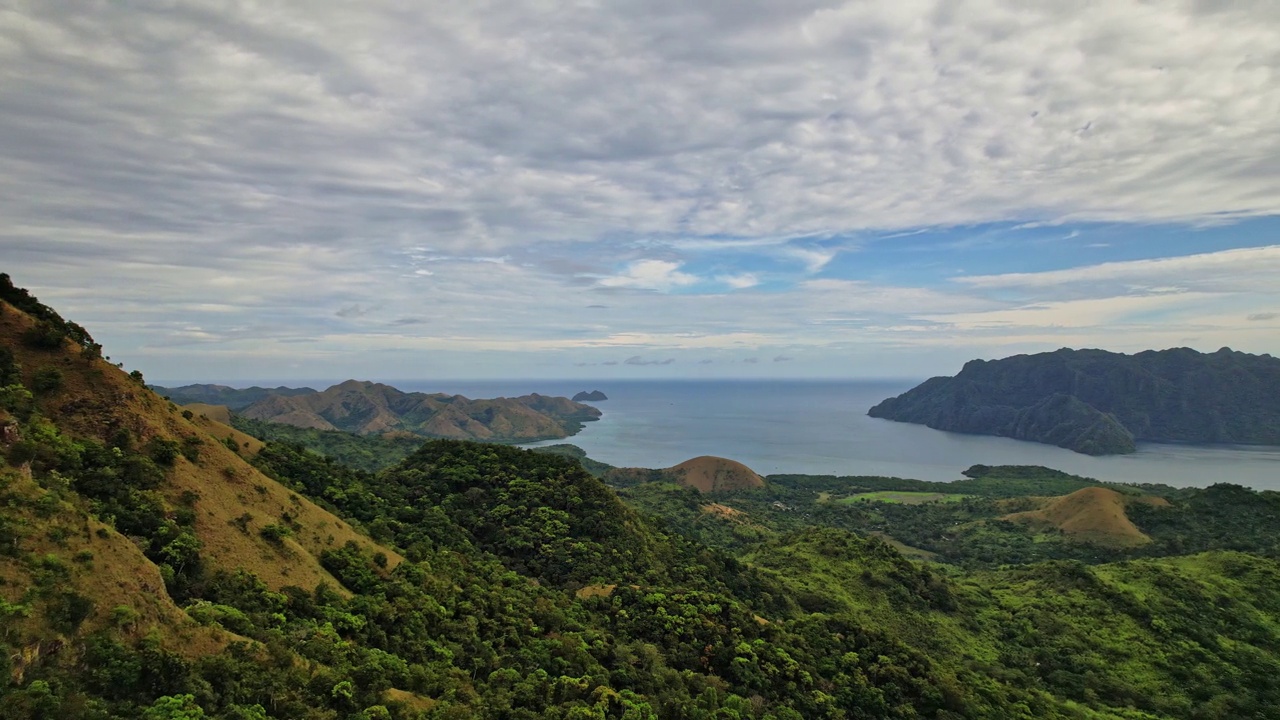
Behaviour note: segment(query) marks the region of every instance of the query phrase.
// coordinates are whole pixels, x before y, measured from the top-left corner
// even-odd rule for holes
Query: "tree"
[[[152,706],[146,709],[142,716],[142,720],[203,720],[207,717],[201,707],[196,703],[193,695],[186,694],[175,696],[162,696],[155,701]]]

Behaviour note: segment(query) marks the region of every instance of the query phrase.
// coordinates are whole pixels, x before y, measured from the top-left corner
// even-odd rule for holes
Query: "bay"
[[[1143,443],[1134,455],[1091,457],[1051,446],[1003,438],[943,432],[921,426],[867,417],[866,411],[877,402],[912,388],[918,381],[869,381],[847,380],[782,381],[772,380],[596,381],[564,380],[456,381],[391,381],[402,390],[457,393],[472,397],[518,396],[532,392],[568,396],[583,390],[601,389],[610,399],[594,404],[604,417],[568,440],[539,443],[569,442],[583,448],[590,457],[617,466],[664,468],[698,455],[715,455],[740,461],[763,475],[782,473],[887,476],[942,481],[961,479],[961,471],[973,465],[1041,465],[1105,481],[1167,484],[1180,487],[1202,487],[1226,481],[1260,489],[1280,490],[1280,447],[1179,445]]]

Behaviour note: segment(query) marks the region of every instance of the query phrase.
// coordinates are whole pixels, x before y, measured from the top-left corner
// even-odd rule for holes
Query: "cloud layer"
[[[916,352],[918,365],[885,359],[874,371],[913,373],[944,363],[920,347],[949,348],[952,355],[1056,344],[1228,342],[1274,350],[1276,249],[1191,248],[1139,260],[1079,258],[1017,271],[978,263],[939,268],[930,279],[897,278],[874,251],[916,243],[928,229],[1006,224],[1090,227],[1089,223],[1215,225],[1280,215],[1280,8],[1271,2],[1097,3],[932,2],[560,3],[399,3],[19,0],[0,12],[0,232],[4,269],[155,372],[173,377],[182,368],[223,378],[263,376],[308,348],[295,373],[563,374],[576,364],[656,362],[716,371],[755,357],[796,359],[773,366],[797,373],[843,374],[871,353]],[[438,364],[413,364],[430,349]]]

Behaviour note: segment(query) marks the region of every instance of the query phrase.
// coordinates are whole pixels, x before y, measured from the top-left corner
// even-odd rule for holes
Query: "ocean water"
[[[569,396],[581,390],[601,389],[610,399],[595,404],[604,416],[567,441],[585,449],[590,457],[617,466],[664,468],[698,455],[716,455],[740,461],[762,474],[786,473],[887,476],[942,481],[961,479],[961,471],[975,464],[1042,465],[1104,481],[1161,483],[1182,487],[1231,482],[1259,489],[1280,490],[1280,447],[1142,444],[1135,454],[1095,458],[1047,445],[1001,438],[944,432],[922,426],[871,418],[865,412],[879,401],[912,388],[915,381],[524,381],[391,381],[402,390],[457,393],[472,397],[518,396],[532,392]]]

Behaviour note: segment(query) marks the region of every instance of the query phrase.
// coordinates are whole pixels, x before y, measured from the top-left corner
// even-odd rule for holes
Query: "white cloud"
[[[785,287],[777,277],[837,273],[834,257],[859,242],[897,243],[921,228],[997,221],[1049,227],[1080,220],[1209,224],[1280,213],[1280,75],[1280,3],[1018,3],[1013,0],[595,4],[224,2],[143,0],[127,3],[18,2],[0,13],[0,235],[6,271],[97,333],[117,355],[134,354],[173,372],[253,372],[252,358],[298,356],[280,343],[316,340],[303,364],[382,362],[382,351],[444,347],[455,353],[648,352],[648,346],[730,352],[742,341],[765,357],[822,347],[835,368],[846,349],[965,341],[1015,326],[1026,344],[1053,338],[1110,338],[1106,302],[1126,310],[1127,341],[1237,337],[1264,349],[1271,322],[1242,320],[1274,310],[1280,251],[1273,247],[1035,273],[979,275],[934,288],[829,279]],[[452,361],[453,372],[509,373],[523,364],[474,354]],[[718,262],[718,253],[756,254],[771,265]],[[1198,318],[1172,304],[1194,297],[1207,305]],[[718,296],[695,296],[704,266]],[[412,373],[443,372],[422,351]],[[1158,307],[1169,314],[1160,327],[1139,316]],[[583,293],[622,296],[601,309]],[[396,318],[429,318],[422,324],[392,325]]]
[[[760,281],[758,277],[753,273],[744,273],[736,275],[720,275],[715,277],[716,281],[735,289],[747,289],[759,285]]]
[[[1202,293],[1180,293],[1155,295],[1114,297],[1058,302],[1040,303],[1007,309],[973,313],[921,314],[922,319],[944,324],[959,330],[1025,328],[1078,328],[1115,326],[1154,312],[1162,312],[1180,308],[1196,308],[1213,296]]]
[[[1190,287],[1226,291],[1280,292],[1280,244],[1262,247],[1228,250],[1175,257],[1119,262],[1112,262],[1044,272],[969,276],[953,278],[954,282],[980,289],[1040,289],[1074,285],[1122,285],[1154,293]]]
[[[598,283],[601,287],[642,289],[664,291],[695,284],[699,281],[696,276],[678,271],[682,263],[659,260],[642,260],[631,263],[623,273],[601,279]]]

